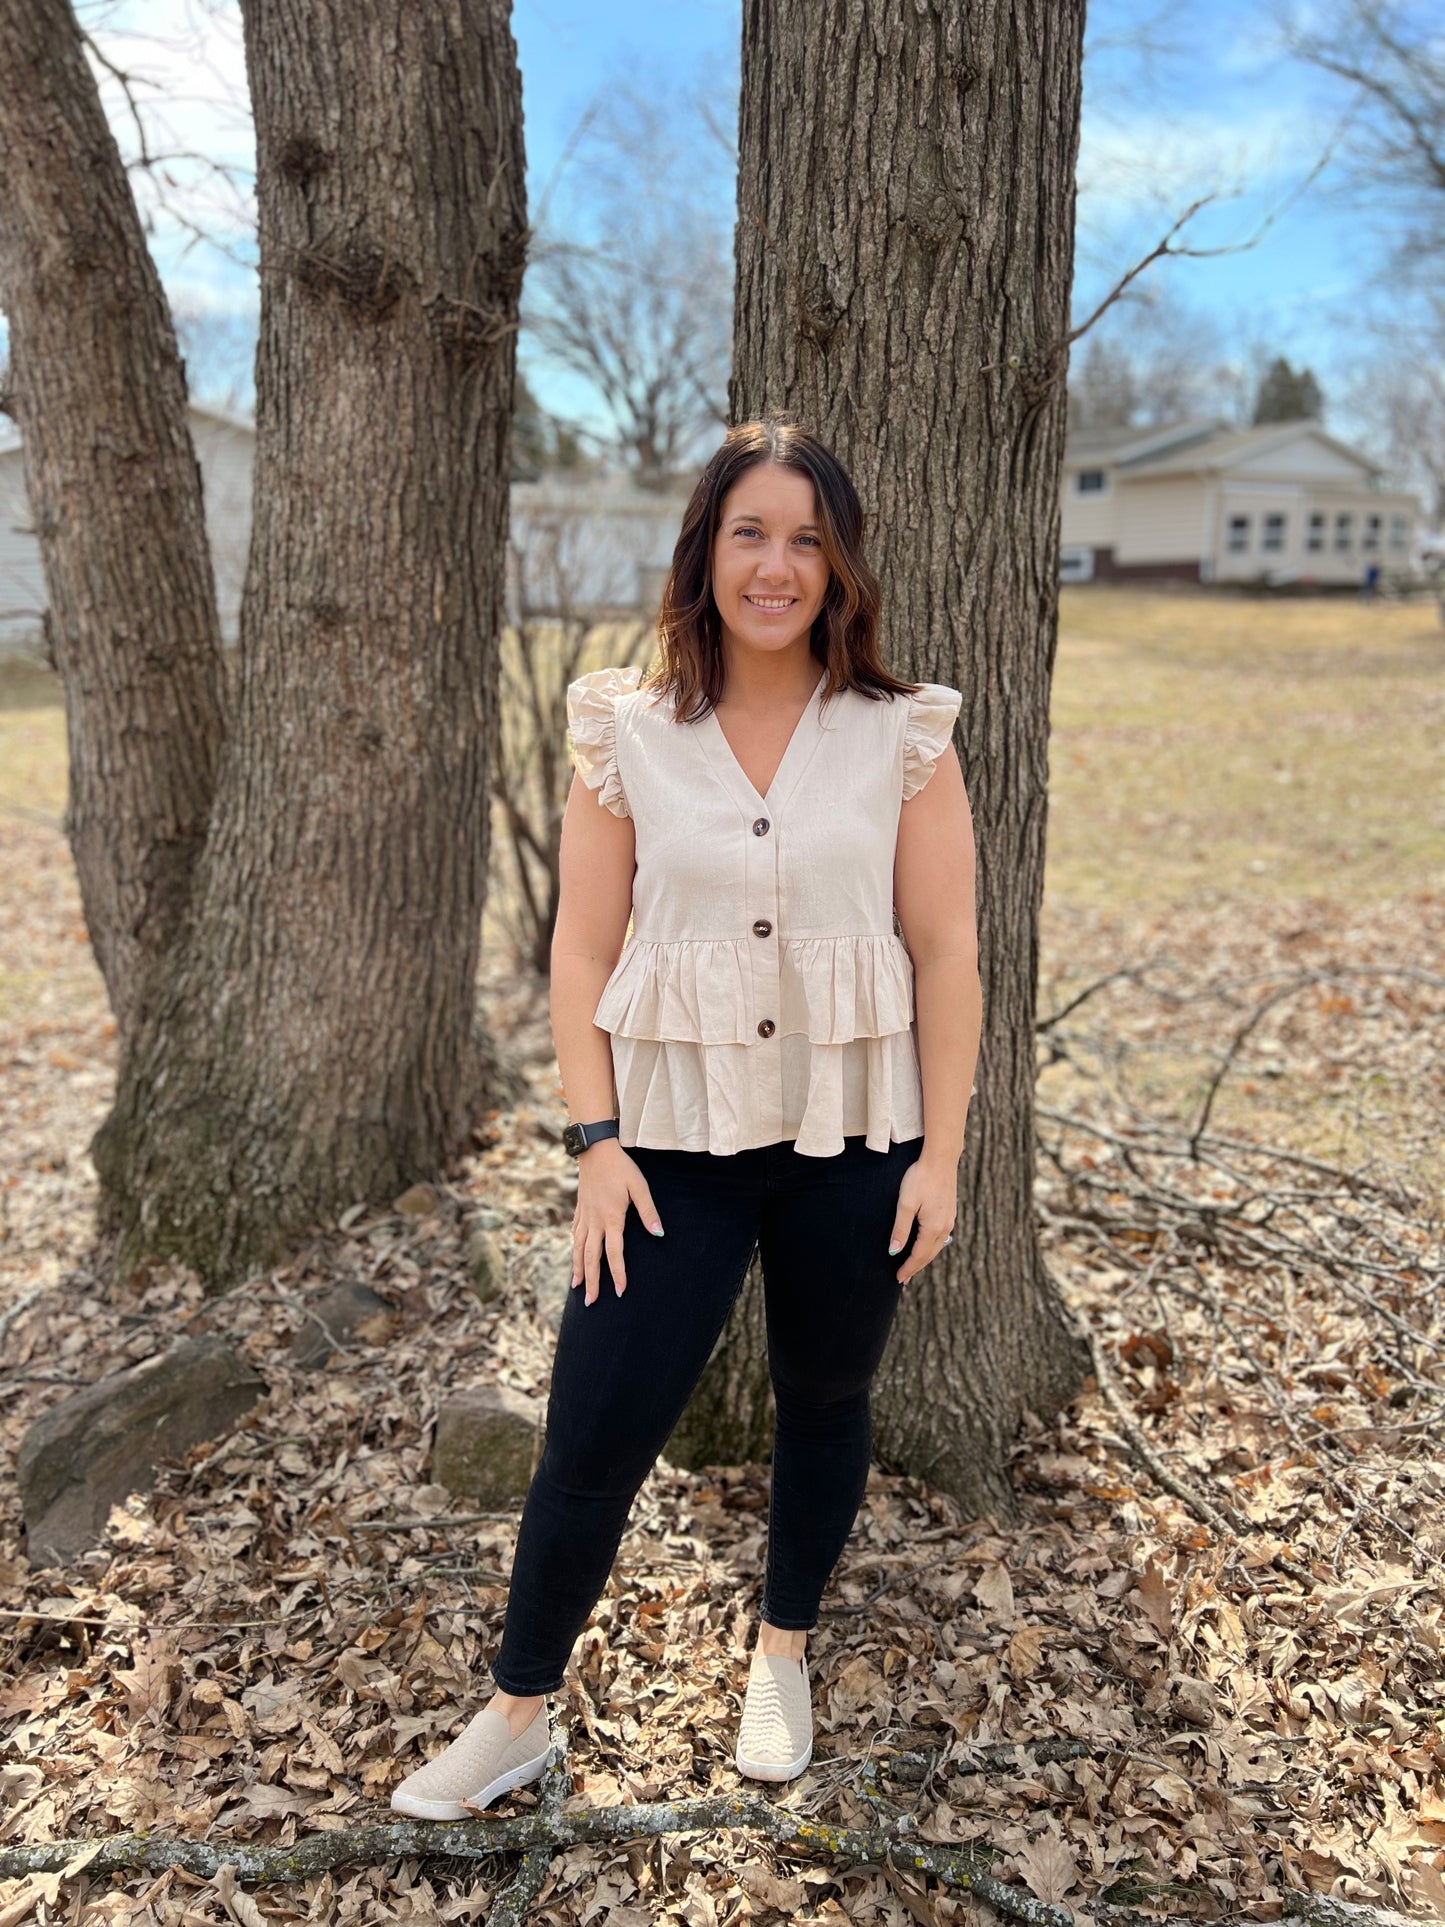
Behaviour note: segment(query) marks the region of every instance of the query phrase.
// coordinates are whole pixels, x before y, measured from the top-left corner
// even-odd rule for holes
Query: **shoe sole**
[[[485,1785],[466,1805],[449,1801],[430,1801],[406,1794],[399,1788],[390,1802],[392,1810],[411,1818],[427,1820],[459,1820],[476,1817],[478,1809],[484,1808],[503,1794],[542,1777],[548,1755],[545,1751],[536,1758],[499,1776]]]
[[[812,1758],[813,1746],[811,1740],[802,1755],[790,1765],[749,1761],[739,1752],[735,1754],[735,1765],[739,1772],[751,1777],[770,1782],[782,1782],[794,1778],[806,1768]]]

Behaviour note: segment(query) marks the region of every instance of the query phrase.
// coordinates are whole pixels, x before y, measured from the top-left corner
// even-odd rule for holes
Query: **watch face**
[[[563,1140],[565,1150],[572,1155],[578,1155],[584,1147],[581,1128],[577,1123],[571,1123],[564,1129]]]

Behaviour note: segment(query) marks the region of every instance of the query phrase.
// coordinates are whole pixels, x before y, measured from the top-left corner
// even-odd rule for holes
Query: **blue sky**
[[[1159,287],[1212,316],[1231,356],[1263,343],[1310,363],[1337,395],[1359,352],[1350,320],[1381,232],[1379,220],[1351,213],[1330,190],[1330,177],[1298,192],[1329,140],[1335,119],[1317,84],[1280,54],[1266,10],[1226,0],[1093,0],[1081,166],[1076,309],[1084,313],[1121,272],[1154,244],[1188,203],[1208,193],[1220,196],[1180,238],[1205,247],[1237,244],[1273,213],[1273,225],[1249,252],[1159,263],[1147,271],[1144,287]],[[198,149],[209,164],[177,163],[169,210],[149,183],[134,175],[161,274],[173,299],[221,311],[255,307],[250,179],[253,156],[236,0],[80,0],[78,15],[112,58],[141,75],[150,141]],[[726,126],[735,127],[740,0],[661,0],[646,12],[578,0],[515,0],[513,23],[523,72],[529,203],[534,211],[590,101],[622,80],[637,83],[660,101],[681,89],[704,87]],[[588,399],[575,382],[528,362],[523,360],[544,404],[563,412],[584,412]],[[729,215],[733,190],[721,149],[695,185]],[[102,91],[123,152],[133,156],[137,142],[117,86],[108,81]],[[1146,59],[1135,44],[1142,29],[1157,50]]]

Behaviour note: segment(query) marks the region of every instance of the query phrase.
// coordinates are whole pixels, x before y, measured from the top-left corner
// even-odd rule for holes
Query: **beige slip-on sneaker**
[[[748,1684],[735,1755],[736,1769],[749,1777],[776,1782],[788,1781],[802,1772],[812,1758],[813,1736],[810,1683],[806,1656],[795,1659],[782,1655],[768,1655],[755,1650],[751,1658]]]
[[[391,1810],[415,1819],[456,1820],[468,1818],[503,1794],[542,1776],[551,1739],[546,1699],[527,1727],[514,1741],[504,1714],[486,1707],[441,1754],[409,1775],[392,1793]]]

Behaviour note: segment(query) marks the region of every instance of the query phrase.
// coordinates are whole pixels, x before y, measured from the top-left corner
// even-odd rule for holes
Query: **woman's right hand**
[[[635,1204],[642,1222],[653,1235],[663,1236],[663,1229],[643,1172],[615,1137],[592,1144],[578,1158],[578,1198],[573,1227],[573,1288],[586,1279],[585,1303],[594,1303],[600,1291],[601,1254],[605,1248],[616,1294],[620,1297],[627,1288],[623,1258],[623,1233],[629,1202]]]

